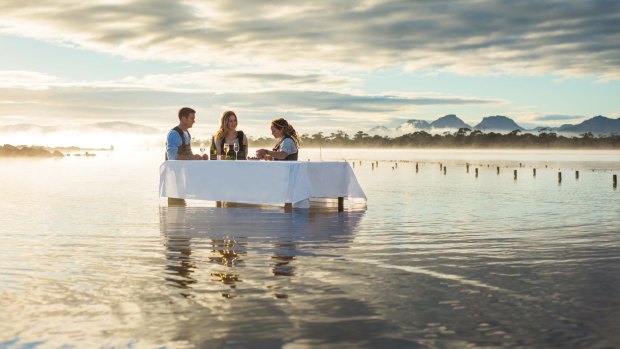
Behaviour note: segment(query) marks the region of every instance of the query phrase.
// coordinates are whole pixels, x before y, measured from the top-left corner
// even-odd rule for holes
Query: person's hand
[[[220,160],[226,160],[226,155],[225,154],[221,154],[220,156]]]
[[[267,154],[267,150],[265,149],[258,149],[257,151],[256,149],[256,154],[257,158],[262,159],[264,159]]]
[[[209,160],[209,155],[207,154],[203,154],[202,157],[203,160]]]
[[[202,158],[202,156],[198,154],[193,154],[192,157],[193,160],[201,160]]]

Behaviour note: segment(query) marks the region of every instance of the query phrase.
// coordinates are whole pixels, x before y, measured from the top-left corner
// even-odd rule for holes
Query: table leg
[[[285,203],[284,207],[284,211],[287,213],[291,213],[292,211],[292,203]]]
[[[338,197],[338,212],[342,212],[344,209],[344,197]]]
[[[168,198],[168,206],[182,206],[182,207],[186,206],[186,202],[184,199],[174,198]]]

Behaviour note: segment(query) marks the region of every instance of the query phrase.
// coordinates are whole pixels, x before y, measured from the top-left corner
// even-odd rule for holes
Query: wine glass
[[[233,149],[235,153],[235,160],[239,160],[238,159],[239,144],[238,143],[234,143]]]
[[[230,144],[226,143],[224,144],[223,153],[224,157],[225,155],[224,159],[226,159],[227,156],[229,151],[229,145]]]
[[[200,143],[200,149],[201,155],[204,155],[205,149],[206,151],[206,147],[205,143]]]

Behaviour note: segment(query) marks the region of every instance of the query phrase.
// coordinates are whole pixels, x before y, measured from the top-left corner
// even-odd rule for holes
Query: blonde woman
[[[237,130],[238,121],[236,114],[232,111],[226,111],[221,115],[220,127],[216,133],[215,133],[213,141],[215,145],[218,154],[223,161],[227,158],[235,158],[234,146],[236,143],[239,147],[239,150],[236,155],[236,159],[246,160],[248,149],[248,141],[243,131]],[[224,154],[224,144],[229,144],[229,149],[227,154]]]
[[[284,118],[279,118],[271,121],[271,133],[278,142],[273,149],[274,150],[260,149],[256,151],[256,154],[259,159],[271,160],[269,159],[277,160],[298,161],[298,152],[300,141],[299,137],[291,124]]]

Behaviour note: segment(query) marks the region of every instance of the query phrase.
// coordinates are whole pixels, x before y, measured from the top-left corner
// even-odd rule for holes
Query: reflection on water
[[[463,152],[408,150],[390,150],[391,159],[385,159],[385,151],[322,151],[333,159],[360,155],[354,171],[369,199],[366,210],[338,212],[325,208],[284,212],[281,207],[220,207],[189,200],[184,207],[169,207],[156,195],[161,151],[126,158],[100,157],[86,160],[74,158],[50,160],[15,159],[4,161],[0,177],[0,213],[0,348],[129,348],[283,348],[620,348],[620,231],[620,191],[611,188],[611,175],[620,168],[620,153],[522,152]],[[479,177],[466,170],[466,162],[479,167]],[[558,168],[568,171],[560,185],[557,181]],[[385,160],[372,167],[368,159]],[[518,180],[513,179],[512,170],[519,170]],[[439,161],[448,170],[440,173]],[[581,170],[578,180],[572,170]],[[534,178],[531,167],[539,168]]]
[[[184,289],[189,287],[197,281],[191,277],[191,275],[196,267],[191,259],[191,252],[190,239],[177,236],[169,237],[166,243],[167,250],[166,257],[168,261],[166,268],[166,281],[178,288]],[[187,296],[186,292],[181,294]]]
[[[298,256],[309,255],[297,248],[297,244],[306,240],[316,242],[332,240],[335,235],[340,246],[352,240],[352,234],[359,221],[363,216],[363,210],[340,213],[327,209],[317,209],[301,210],[288,213],[276,208],[239,207],[229,207],[225,208],[172,206],[160,208],[160,228],[166,250],[166,281],[170,286],[181,289],[180,294],[185,297],[194,297],[191,289],[200,287],[204,282],[209,281],[228,286],[229,290],[221,290],[221,295],[226,298],[236,298],[240,291],[236,288],[244,281],[242,269],[247,268],[245,261],[249,250],[255,256],[268,255],[269,261],[268,265],[274,277],[295,277],[295,262]],[[288,298],[290,295],[273,286],[269,286],[275,298]],[[202,280],[196,280],[197,269],[208,270],[209,278]],[[256,267],[255,261],[251,267]]]
[[[294,276],[294,266],[292,263],[295,258],[295,244],[290,241],[276,244],[273,245],[278,249],[276,253],[271,257],[274,262],[273,273],[277,276]]]

